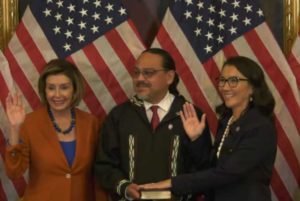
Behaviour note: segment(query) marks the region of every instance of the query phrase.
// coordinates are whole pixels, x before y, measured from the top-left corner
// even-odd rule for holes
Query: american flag
[[[249,57],[256,61],[262,66],[266,76],[268,84],[276,99],[275,118],[278,135],[278,149],[271,186],[272,192],[272,199],[282,201],[293,200],[295,193],[299,190],[300,178],[300,120],[299,95],[294,76],[284,56],[265,21],[263,13],[258,4],[255,0],[220,0],[216,1],[206,0],[172,0],[164,18],[161,26],[152,47],[161,47],[169,51],[176,60],[177,70],[181,79],[181,91],[208,114],[208,120],[214,134],[215,133],[217,119],[214,112],[214,107],[222,102],[217,91],[215,79],[219,75],[222,64],[226,58],[235,55],[241,55]]]
[[[300,33],[299,33],[294,42],[292,47],[291,52],[288,57],[288,61],[293,72],[295,76],[299,92],[300,92]]]
[[[26,185],[26,176],[16,181],[9,180],[5,174],[3,166],[3,154],[5,147],[5,140],[8,137],[6,119],[4,109],[5,99],[12,85],[12,81],[9,81],[8,76],[11,73],[15,88],[23,93],[26,109],[28,113],[40,106],[40,102],[37,91],[37,80],[44,64],[55,57],[64,58],[76,64],[83,75],[86,83],[86,95],[79,107],[100,117],[104,117],[110,110],[114,106],[124,101],[133,94],[132,89],[131,80],[129,72],[133,67],[136,58],[145,48],[132,21],[128,16],[127,11],[120,0],[111,1],[107,0],[43,0],[41,1],[32,1],[32,4],[28,6],[16,31],[7,48],[4,52],[5,57],[0,58],[1,73],[0,78],[1,94],[0,117],[1,117],[0,144],[1,155],[0,160],[0,201],[13,201],[22,196]],[[5,59],[6,58],[9,65],[10,73]]]
[[[264,20],[262,12],[254,0],[220,0],[216,1],[192,0],[172,0],[164,19],[163,24],[153,44],[156,47],[162,47],[169,51],[176,59],[177,69],[181,79],[180,90],[185,96],[203,109],[208,115],[209,122],[214,134],[216,129],[216,119],[213,107],[221,102],[216,86],[215,79],[219,74],[222,63],[228,57],[232,55],[242,55],[250,57],[255,60],[263,66],[268,79],[268,83],[277,101],[276,111],[276,118],[278,133],[278,151],[272,183],[273,200],[293,200],[294,192],[299,189],[300,173],[299,161],[300,157],[300,148],[299,135],[300,131],[299,108],[299,96],[295,78]],[[99,116],[103,116],[115,105],[123,101],[132,94],[131,82],[129,72],[138,54],[144,49],[136,30],[126,11],[119,1],[91,0],[44,0],[34,2],[27,10],[14,36],[5,52],[5,57],[0,57],[1,70],[0,79],[0,118],[0,150],[3,157],[4,143],[7,134],[6,119],[4,113],[4,102],[13,80],[16,88],[24,94],[26,107],[28,112],[38,107],[40,103],[37,94],[37,80],[44,64],[53,58],[64,57],[76,64],[84,76],[87,84],[87,95],[80,107]],[[3,160],[0,156],[0,201],[15,200],[23,193],[26,182],[25,178],[15,181],[10,181],[5,174],[3,167]],[[12,74],[12,80],[5,60],[7,58]]]
[[[4,134],[6,130],[4,130],[6,126],[5,125],[7,122],[6,116],[4,114],[4,108],[3,106],[5,102],[5,97],[7,96],[8,92],[13,86],[13,81],[10,72],[8,63],[5,57],[1,51],[0,54],[0,61],[1,65],[0,72],[0,81],[1,85],[0,96],[1,101],[0,104],[0,128],[1,126],[0,135],[0,154],[1,152],[0,159],[0,200],[6,200],[6,197],[3,185],[8,185],[8,181],[5,175],[3,160],[5,148],[3,145],[4,145],[6,141],[5,138],[3,134]]]

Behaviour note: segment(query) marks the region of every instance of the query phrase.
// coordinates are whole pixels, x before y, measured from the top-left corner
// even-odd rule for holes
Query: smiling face
[[[167,92],[170,85],[174,81],[175,72],[172,70],[164,70],[162,57],[160,55],[146,52],[141,55],[137,60],[135,69],[132,76],[134,88],[137,95],[140,99],[147,101],[154,104],[159,102],[163,99]]]
[[[228,83],[228,81],[226,81],[224,86],[220,86],[218,87],[224,101],[225,105],[233,111],[233,115],[237,118],[240,116],[243,111],[247,108],[250,98],[250,97],[253,92],[252,87],[247,80],[247,78],[239,72],[235,66],[231,65],[225,65],[222,70],[221,74],[221,78],[227,79],[231,77],[235,77],[240,78],[240,79],[235,87],[230,87]]]
[[[63,112],[69,110],[71,106],[74,89],[73,85],[71,81],[66,75],[62,74],[58,74],[56,75],[49,75],[46,79],[46,86],[45,88],[46,98],[49,105],[52,110],[58,112]]]

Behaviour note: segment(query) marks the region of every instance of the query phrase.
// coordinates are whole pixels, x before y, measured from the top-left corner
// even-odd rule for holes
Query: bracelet
[[[17,151],[16,150],[12,150],[10,153],[10,156],[15,157],[16,157],[17,153]],[[9,139],[6,139],[5,141],[7,146],[14,146],[10,144]],[[19,139],[19,143],[22,143],[21,139],[20,141]]]
[[[14,157],[18,154],[17,153],[14,149],[13,152],[12,150],[10,154],[13,158]]]

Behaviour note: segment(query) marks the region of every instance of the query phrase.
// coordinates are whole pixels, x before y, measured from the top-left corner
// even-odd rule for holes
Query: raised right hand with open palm
[[[180,111],[180,116],[185,130],[187,134],[191,141],[193,141],[197,139],[201,135],[205,128],[206,114],[203,114],[200,120],[199,119],[197,115],[196,111],[193,105],[192,104],[187,102],[183,105],[183,109],[184,110]]]
[[[9,141],[11,145],[17,144],[19,140],[19,131],[20,125],[24,122],[25,118],[25,109],[22,101],[22,97],[20,93],[16,92],[18,93],[13,94],[9,93],[8,97],[6,99],[6,113],[9,121],[10,127],[10,132]]]

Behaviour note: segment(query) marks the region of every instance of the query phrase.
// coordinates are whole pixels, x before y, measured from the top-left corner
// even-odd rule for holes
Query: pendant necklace
[[[71,121],[70,125],[67,129],[63,130],[60,128],[55,120],[54,116],[50,108],[48,106],[48,113],[54,128],[56,132],[61,133],[65,135],[71,132],[75,126],[75,111],[73,107],[70,111],[71,115]]]

